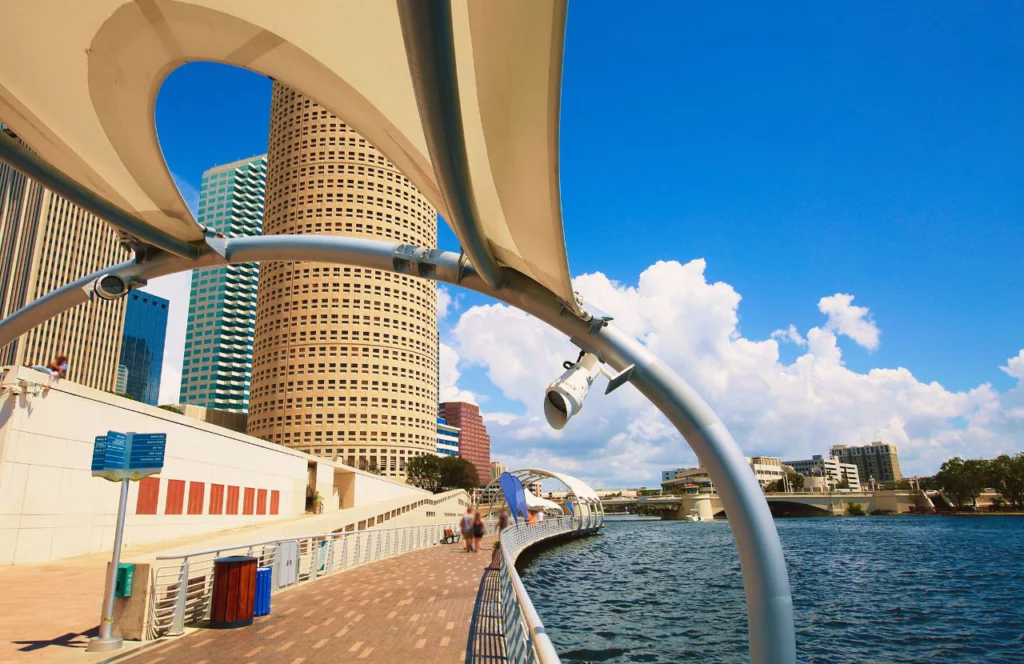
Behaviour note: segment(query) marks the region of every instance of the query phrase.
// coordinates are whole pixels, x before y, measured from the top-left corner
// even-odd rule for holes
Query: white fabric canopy
[[[560,481],[564,484],[581,500],[588,500],[600,502],[600,498],[586,483],[579,479],[568,475],[553,472],[549,472],[551,477]]]
[[[223,62],[263,73],[313,98],[362,133],[402,170],[451,224],[467,251],[480,236],[489,258],[528,275],[568,303],[573,303],[561,216],[558,174],[558,124],[566,2],[562,0],[452,0],[449,20],[457,77],[461,126],[469,183],[459,188],[477,214],[461,216],[446,205],[431,145],[417,97],[402,20],[413,12],[403,2],[355,0],[87,0],[0,0],[5,29],[0,45],[0,118],[44,159],[80,185],[175,238],[191,242],[202,240],[202,233],[176,189],[160,149],[154,119],[154,103],[164,78],[179,65],[196,60]]]
[[[563,513],[564,511],[560,505],[550,500],[536,496],[531,492],[527,490],[524,494],[528,508],[539,510],[554,510]]]

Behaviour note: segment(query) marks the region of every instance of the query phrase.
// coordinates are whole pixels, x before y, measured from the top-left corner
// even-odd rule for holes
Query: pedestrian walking
[[[474,543],[473,530],[474,519],[472,507],[468,507],[466,512],[460,520],[460,531],[465,544],[465,552],[472,552]]]
[[[472,527],[472,534],[474,541],[474,551],[479,552],[480,545],[485,533],[485,525],[480,512],[477,510],[473,518]]]
[[[503,507],[500,510],[498,518],[498,524],[499,534],[506,528],[510,525],[510,519],[508,511]]]

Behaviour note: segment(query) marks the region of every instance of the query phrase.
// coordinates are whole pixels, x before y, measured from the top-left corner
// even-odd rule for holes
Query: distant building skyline
[[[179,403],[239,413],[248,412],[259,264],[245,263],[194,270],[192,274]],[[229,237],[255,236],[262,233],[266,182],[266,154],[212,167],[204,172],[200,191],[198,222]]]
[[[830,454],[839,459],[843,463],[855,464],[858,468],[861,483],[869,483],[872,479],[876,482],[899,482],[902,478],[897,449],[894,444],[877,441],[869,444],[856,446],[840,445],[831,446]]]
[[[783,464],[791,467],[800,474],[808,478],[819,477],[827,484],[829,489],[833,489],[844,482],[848,484],[847,488],[853,491],[858,491],[862,488],[857,464],[844,463],[834,456],[813,455],[811,459],[783,461]]]
[[[448,424],[442,417],[437,417],[437,454],[441,456],[458,456],[459,452],[459,428]]]
[[[58,288],[91,273],[128,259],[129,255],[112,228],[100,219],[45,188],[0,161],[0,317],[4,317]],[[125,299],[111,301],[94,298],[41,323],[0,350],[0,365],[42,365],[60,354],[68,356],[68,380],[101,390],[113,391],[116,386],[125,308]],[[0,122],[0,131],[20,141],[12,131]]]
[[[135,289],[127,295],[119,366],[127,370],[124,392],[139,401],[152,405],[158,405],[165,343],[166,339],[169,303],[167,299]]]
[[[508,466],[498,461],[492,461],[489,466],[490,476],[490,482],[493,482],[499,478],[503,473],[508,471]]]
[[[449,423],[460,428],[459,456],[473,463],[477,471],[479,481],[481,486],[488,485],[491,471],[490,448],[490,439],[478,406],[463,402],[444,402],[439,405],[439,415]]]

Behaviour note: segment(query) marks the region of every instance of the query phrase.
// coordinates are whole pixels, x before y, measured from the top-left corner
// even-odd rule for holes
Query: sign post
[[[113,622],[116,579],[120,560],[130,481],[137,481],[145,477],[159,473],[163,465],[167,434],[143,434],[109,431],[106,436],[96,436],[92,464],[92,474],[112,482],[120,482],[121,488],[111,565],[107,571],[102,610],[98,636],[90,639],[87,646],[87,651],[100,652],[121,649],[123,641],[121,636],[113,634]]]

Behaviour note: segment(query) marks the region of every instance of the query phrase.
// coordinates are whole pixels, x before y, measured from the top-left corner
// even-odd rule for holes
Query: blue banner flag
[[[520,480],[506,471],[500,476],[499,481],[502,491],[509,506],[510,511],[517,524],[518,522],[518,514],[523,513],[525,518],[525,499],[522,484]],[[520,508],[521,500],[524,507]]]

